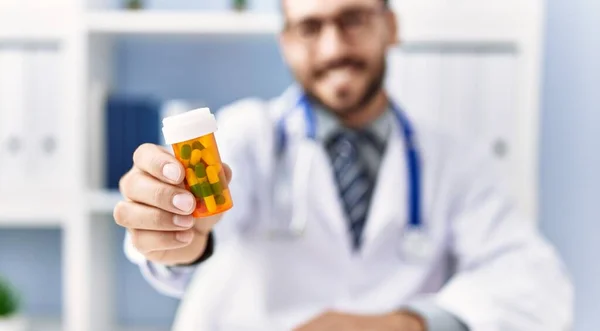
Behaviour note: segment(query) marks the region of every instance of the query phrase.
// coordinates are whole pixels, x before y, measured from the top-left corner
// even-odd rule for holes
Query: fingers
[[[189,229],[194,226],[194,220],[192,216],[186,215],[178,215],[153,207],[129,201],[121,201],[116,206],[114,210],[114,218],[117,224],[125,228],[160,231],[180,231]]]
[[[232,171],[230,167],[227,164],[223,163],[223,168],[226,178],[228,185],[231,181],[232,177]]]
[[[177,249],[187,247],[193,240],[196,234],[194,230],[178,231],[158,231],[134,229],[129,229],[134,247],[141,253],[145,255],[154,252]]]
[[[208,237],[197,232],[194,235],[194,240],[188,245],[182,248],[179,248],[167,250],[158,250],[149,252],[145,255],[147,259],[157,263],[161,263],[166,265],[183,264],[190,264],[197,260],[202,254],[205,251]]]
[[[127,199],[164,210],[179,215],[190,215],[195,207],[196,201],[193,195],[189,192],[182,188],[162,182],[140,171],[134,169],[124,176],[121,180],[120,185],[120,189],[122,193]]]
[[[172,184],[180,184],[183,180],[185,176],[183,167],[175,157],[156,145],[150,144],[143,144],[136,149],[133,156],[134,166],[142,171],[147,173],[157,179]]]

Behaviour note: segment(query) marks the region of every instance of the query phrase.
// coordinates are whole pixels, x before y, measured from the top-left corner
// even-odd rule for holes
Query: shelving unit
[[[183,12],[179,11],[154,11],[130,12],[106,9],[102,0],[54,0],[61,5],[46,4],[42,7],[7,11],[0,8],[0,43],[22,43],[51,42],[59,45],[65,65],[63,71],[61,127],[65,128],[62,138],[68,153],[64,162],[70,166],[68,181],[61,184],[60,193],[31,196],[36,201],[44,201],[35,208],[18,196],[0,195],[0,227],[61,227],[63,234],[64,316],[55,320],[36,322],[45,331],[95,331],[118,330],[111,288],[113,279],[112,251],[120,247],[119,243],[110,243],[110,223],[98,220],[98,216],[111,217],[114,206],[122,198],[118,192],[103,190],[100,185],[102,139],[98,128],[94,126],[102,111],[95,89],[106,90],[113,86],[112,69],[113,40],[121,36],[136,35],[275,35],[281,27],[281,18],[276,14]],[[516,107],[520,116],[517,122],[514,152],[519,162],[516,168],[515,189],[528,215],[534,218],[537,214],[537,147],[543,4],[541,0],[527,1],[517,0],[497,1],[465,0],[457,2],[410,0],[397,0],[393,6],[398,10],[404,47],[428,47],[441,45],[450,47],[475,46],[507,47],[517,52],[518,79],[519,87],[516,98]]]
[[[235,35],[252,34],[274,34],[280,29],[281,23],[280,17],[274,14],[228,13],[179,12],[175,11],[163,12],[133,12],[111,11],[97,11],[89,13],[86,17],[87,27],[90,33],[118,35],[123,34],[194,34],[198,35],[209,34],[231,34]]]

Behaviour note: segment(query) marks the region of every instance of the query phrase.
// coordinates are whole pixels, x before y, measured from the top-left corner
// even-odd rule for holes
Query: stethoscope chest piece
[[[430,238],[423,230],[419,228],[407,227],[404,231],[402,238],[400,240],[400,253],[404,260],[409,263],[422,263],[430,259],[433,253],[433,246]]]

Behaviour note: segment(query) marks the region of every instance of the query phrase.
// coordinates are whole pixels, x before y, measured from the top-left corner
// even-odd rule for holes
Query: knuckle
[[[173,194],[173,191],[169,186],[165,185],[158,185],[156,189],[154,190],[153,195],[153,201],[154,201],[156,205],[162,205],[163,203],[166,205],[168,200],[170,199]]]
[[[164,212],[160,210],[156,209],[155,209],[150,212],[149,218],[150,224],[153,228],[158,229],[162,227],[163,225],[163,221],[165,218]]]
[[[131,178],[134,174],[130,171],[123,175],[119,181],[119,189],[122,194],[126,197],[129,197],[131,192],[130,190],[131,186]]]
[[[125,226],[126,214],[126,210],[127,208],[125,202],[121,201],[119,202],[118,202],[113,211],[113,217],[115,221],[118,225]]]
[[[174,235],[175,237],[175,234],[170,232],[161,232],[157,234],[156,242],[158,247],[166,249],[172,246],[175,240]]]
[[[152,144],[148,143],[145,143],[137,147],[133,154],[133,158],[134,164],[136,164],[141,160],[143,155],[148,152],[151,148]]]

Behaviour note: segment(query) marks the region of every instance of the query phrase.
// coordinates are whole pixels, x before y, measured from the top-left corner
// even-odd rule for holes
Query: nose
[[[347,52],[348,46],[344,39],[344,37],[340,30],[334,26],[327,26],[323,30],[319,39],[318,46],[319,56],[324,62],[337,59],[344,55]]]

